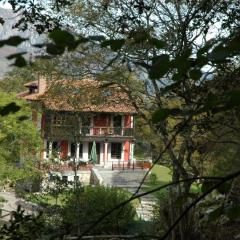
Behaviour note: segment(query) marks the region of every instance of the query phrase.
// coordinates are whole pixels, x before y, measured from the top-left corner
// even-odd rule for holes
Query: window
[[[67,123],[67,116],[64,114],[54,114],[52,117],[52,123],[55,125],[66,125]]]
[[[121,127],[122,125],[122,116],[118,115],[116,116],[114,116],[113,119],[113,127]]]
[[[91,126],[91,118],[89,117],[83,117],[81,118],[82,124],[82,126]]]
[[[71,158],[75,157],[76,151],[76,144],[75,143],[71,143],[70,150],[70,157],[73,157]]]
[[[68,180],[68,176],[62,176],[62,181],[66,183]]]
[[[111,143],[111,158],[116,159],[121,159],[122,145],[122,143]]]

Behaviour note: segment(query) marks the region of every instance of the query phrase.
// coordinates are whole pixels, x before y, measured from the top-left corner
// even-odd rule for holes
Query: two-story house
[[[134,147],[134,116],[138,113],[131,103],[127,95],[119,85],[115,84],[109,85],[96,80],[87,79],[79,80],[50,80],[40,77],[39,80],[25,84],[27,91],[18,95],[31,102],[33,107],[32,119],[41,128],[42,144],[41,154],[40,155],[42,159],[59,158],[87,162],[89,162],[93,144],[96,146],[97,160],[96,164],[104,166],[110,166],[115,162],[129,162],[133,161]]]

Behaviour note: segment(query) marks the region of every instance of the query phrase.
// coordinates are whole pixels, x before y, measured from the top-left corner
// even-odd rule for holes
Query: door
[[[96,146],[97,160],[98,165],[100,162],[100,143],[98,142],[96,142]],[[89,142],[88,147],[88,158],[90,161],[91,149],[92,151],[93,142]]]

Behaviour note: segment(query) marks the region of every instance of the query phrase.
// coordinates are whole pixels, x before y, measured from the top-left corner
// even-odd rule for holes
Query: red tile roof
[[[82,80],[61,80],[55,81],[49,84],[42,93],[33,93],[23,97],[27,100],[36,101],[41,101],[46,109],[57,111],[71,111],[94,112],[122,113],[132,114],[136,113],[136,109],[134,107],[131,103],[126,93],[116,84],[108,86],[104,86],[102,82],[96,80],[88,79],[84,79]]]

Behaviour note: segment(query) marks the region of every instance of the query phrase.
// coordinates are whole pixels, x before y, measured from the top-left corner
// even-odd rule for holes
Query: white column
[[[121,145],[121,157],[120,161],[123,161],[124,163],[124,159],[125,147],[125,142],[122,142]]]
[[[79,155],[80,143],[77,143],[76,146],[76,153],[75,154],[76,158],[75,158],[77,162],[79,159]]]
[[[131,161],[134,162],[135,161],[134,156],[134,147],[135,145],[133,141],[131,144]]]
[[[68,157],[72,156],[71,155],[71,143],[72,142],[68,141]]]
[[[44,139],[43,144],[43,159],[45,160],[47,157],[47,141],[48,140]]]
[[[49,158],[53,157],[52,156],[52,146],[53,142],[51,141],[49,141]]]
[[[104,165],[106,165],[108,161],[108,144],[107,140],[104,144]]]
[[[88,161],[88,142],[83,142],[83,159],[86,161]]]

